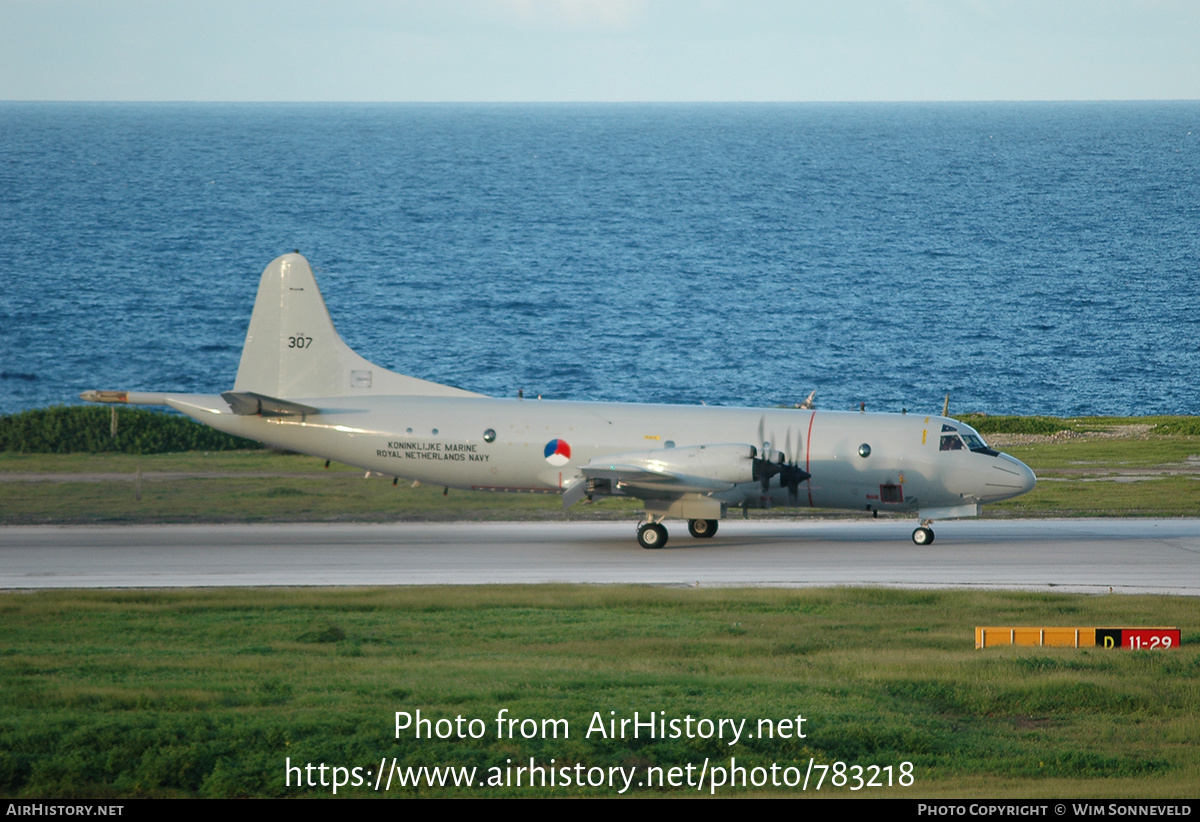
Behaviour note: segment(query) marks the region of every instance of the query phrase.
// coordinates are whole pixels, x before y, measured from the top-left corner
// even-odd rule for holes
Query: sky
[[[1193,0],[396,0],[189,0],[0,0],[0,100],[483,102],[1113,100],[1200,99],[1200,2]]]

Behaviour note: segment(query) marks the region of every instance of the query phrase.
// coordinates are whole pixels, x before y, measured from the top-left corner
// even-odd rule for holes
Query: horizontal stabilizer
[[[222,392],[222,398],[226,400],[235,416],[289,417],[296,416],[303,417],[319,413],[319,409],[299,403],[270,397],[252,392]]]
[[[88,402],[136,405],[162,405],[167,406],[207,424],[216,426],[212,419],[213,415],[234,416],[225,400],[216,395],[136,392],[101,390],[91,390],[79,394],[81,399]]]

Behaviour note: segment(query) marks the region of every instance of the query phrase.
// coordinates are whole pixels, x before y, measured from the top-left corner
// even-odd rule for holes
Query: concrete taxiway
[[[988,588],[1200,595],[1200,519],[1164,520],[1066,520],[960,521],[935,523],[937,538],[933,546],[917,547],[909,539],[912,522],[892,520],[724,521],[715,539],[697,540],[688,536],[683,523],[668,523],[672,537],[665,550],[647,551],[635,544],[633,523],[403,523],[380,525],[330,524],[186,526],[0,527],[0,589],[230,586],[312,586],[525,583],[627,583],[681,585],[816,586],[861,585],[924,588]]]

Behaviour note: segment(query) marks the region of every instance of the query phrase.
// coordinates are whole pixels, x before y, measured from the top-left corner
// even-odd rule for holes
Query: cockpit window
[[[967,447],[972,450],[982,449],[988,447],[978,435],[967,433],[963,433],[962,437],[965,442]]]
[[[947,434],[941,436],[940,449],[941,451],[964,450],[964,445],[962,439],[956,434]]]
[[[960,435],[954,427],[943,424],[942,429],[942,435],[940,441],[940,451],[954,451],[968,449],[974,453],[979,453],[991,456],[996,456],[1000,453],[988,447],[978,434],[971,432],[965,432]]]

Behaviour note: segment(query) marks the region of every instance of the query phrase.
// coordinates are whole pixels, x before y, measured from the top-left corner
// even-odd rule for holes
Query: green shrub
[[[1200,417],[1178,417],[1156,424],[1152,430],[1153,434],[1169,435],[1200,436]]]
[[[1064,420],[1058,418],[1045,416],[991,416],[979,414],[968,414],[957,417],[961,421],[970,425],[982,434],[1052,434],[1059,431],[1070,430],[1070,425]]]
[[[93,453],[114,452],[134,454],[148,454],[199,450],[204,451],[236,450],[263,447],[257,443],[213,430],[175,412],[123,407],[117,410],[117,433],[112,435],[112,414],[115,407],[85,406],[54,406],[0,417],[0,451],[20,453]]]

